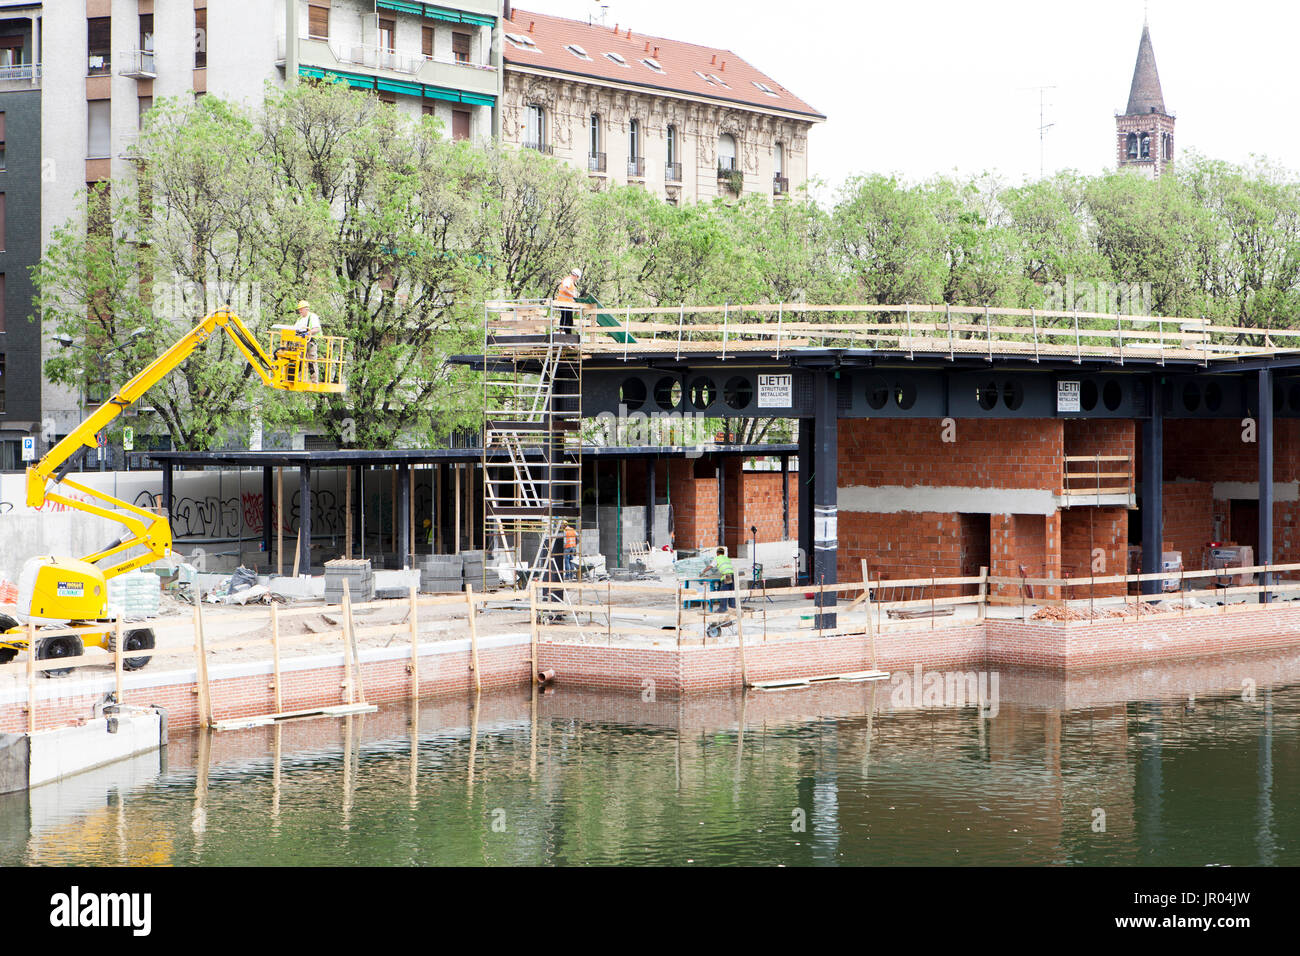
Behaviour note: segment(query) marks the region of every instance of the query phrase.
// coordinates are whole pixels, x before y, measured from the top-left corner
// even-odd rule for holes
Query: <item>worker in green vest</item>
[[[706,575],[709,571],[715,571],[725,587],[729,588],[735,585],[733,564],[724,547],[718,547],[714,559],[705,570]],[[720,602],[725,608],[735,608],[734,597]]]

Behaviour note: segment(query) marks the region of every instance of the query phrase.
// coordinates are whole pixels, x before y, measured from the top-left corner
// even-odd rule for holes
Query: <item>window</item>
[[[466,141],[471,138],[472,122],[472,113],[467,110],[452,110],[452,137],[454,141]]]
[[[432,58],[434,55],[434,28],[429,26],[422,27],[422,54],[427,58]]]
[[[628,146],[629,150],[628,167],[628,176],[639,178],[645,176],[644,160],[641,154],[641,129],[639,120],[632,118],[629,122],[629,131]]]
[[[330,10],[328,6],[308,5],[308,37],[316,39],[329,39],[329,18]]]
[[[153,97],[138,97],[138,109],[139,111],[138,124],[139,129],[144,129],[147,114],[153,105]]]
[[[730,89],[729,85],[723,80],[715,74],[708,74],[707,79],[714,84],[725,88]]]
[[[456,63],[467,64],[471,62],[471,37],[468,33],[453,32],[452,38],[453,57]]]
[[[737,169],[737,145],[734,136],[728,133],[723,133],[718,139],[718,163],[719,171],[724,172]]]
[[[153,14],[141,14],[139,17],[139,28],[140,32],[139,45],[139,50],[143,52],[153,52],[154,48],[154,31]]]
[[[667,161],[670,165],[677,163],[678,143],[678,135],[676,125],[668,125],[666,134],[667,142]]]
[[[0,252],[6,251],[6,194],[0,191]]]
[[[436,117],[436,108],[434,104],[426,101],[422,103],[422,115],[429,117]]]
[[[382,103],[389,105],[395,106],[397,102],[397,97],[395,93],[381,90],[382,91],[377,91],[377,99]]]
[[[379,39],[379,47],[382,51],[391,53],[395,52],[395,20],[391,19],[380,18],[378,21]]]
[[[531,38],[525,35],[516,33],[506,33],[505,35],[508,41],[517,48],[535,52],[540,52],[540,50]]]
[[[87,19],[88,55],[88,76],[107,75],[111,73],[111,17],[95,17]]]
[[[601,151],[601,118],[599,114],[594,113],[590,115],[589,128],[589,153],[593,156],[598,155]]]
[[[1129,132],[1126,138],[1126,154],[1128,159],[1136,159],[1138,155],[1137,137],[1135,133]]]
[[[1150,137],[1147,132],[1143,132],[1140,136],[1139,140],[1140,148],[1140,159],[1151,159],[1150,150]]]
[[[1165,160],[1172,160],[1173,156],[1173,135],[1166,132],[1163,136],[1163,151]],[[3,114],[0,114],[0,169],[3,165]]]
[[[99,159],[108,158],[110,154],[110,100],[98,100],[87,103],[88,140],[87,159]]]
[[[673,125],[669,125],[666,130],[667,152],[665,171],[665,181],[670,182],[680,182],[682,179],[681,166],[679,158],[679,134],[677,128]]]
[[[648,57],[641,59],[641,63],[657,73],[663,74],[665,72],[659,63],[655,59]]]
[[[538,149],[544,149],[546,145],[546,119],[543,107],[536,105],[528,105],[527,110],[527,125],[524,145],[529,148]]]
[[[778,142],[774,148],[774,172],[777,177],[782,177],[784,174],[784,148],[782,143]]]
[[[590,60],[590,57],[582,47],[576,44],[569,44],[564,48],[574,56],[584,60]]]
[[[758,81],[752,81],[754,86],[769,96],[779,98],[779,94],[777,93],[766,84]]]
[[[608,52],[604,55],[612,61],[620,66],[627,67],[627,64],[625,60],[620,54],[613,52]]]
[[[5,112],[0,110],[0,170],[5,170]]]
[[[194,10],[195,20],[195,52],[194,69],[205,69],[207,65],[207,12],[206,8]]]
[[[714,85],[714,83],[710,76],[698,70],[694,70],[695,74],[701,79],[705,82],[710,85]]]

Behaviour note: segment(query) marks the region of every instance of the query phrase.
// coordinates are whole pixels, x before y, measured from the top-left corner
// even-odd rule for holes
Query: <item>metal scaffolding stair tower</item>
[[[565,578],[564,522],[579,530],[581,514],[581,391],[582,357],[579,306],[571,311],[544,301],[489,303],[485,306],[483,470],[485,537],[494,558],[514,561],[519,584],[558,582]],[[548,597],[560,598],[559,590],[549,590]]]

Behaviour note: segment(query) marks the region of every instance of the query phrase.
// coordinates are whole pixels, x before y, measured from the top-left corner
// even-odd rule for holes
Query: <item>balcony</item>
[[[302,37],[299,41],[299,65],[367,73],[378,77],[417,83],[494,97],[498,95],[498,77],[496,66],[435,57],[427,57],[420,53],[386,49],[370,44],[345,44],[320,38]],[[283,63],[285,56],[284,38],[278,40],[279,62]]]
[[[88,69],[87,76],[93,77],[98,76],[109,76],[112,72],[112,58],[110,54],[103,53],[101,54],[90,54],[88,57]]]
[[[589,172],[605,174],[607,170],[607,160],[606,153],[589,153],[588,162]]]
[[[665,181],[671,183],[678,183],[682,182],[682,163],[667,163],[665,166]]]
[[[1086,455],[1082,456],[1065,456],[1063,460],[1061,506],[1066,508],[1082,506],[1105,506],[1134,507],[1136,502],[1133,492],[1134,472],[1133,460],[1128,456]]]
[[[119,75],[139,79],[156,79],[157,76],[153,51],[132,51],[118,55]]]
[[[526,141],[522,144],[524,148],[537,151],[546,155],[553,155],[554,149],[552,145],[544,143]]]
[[[627,166],[627,174],[629,178],[635,178],[640,179],[645,177],[645,161],[643,157],[634,157],[628,159]]]
[[[7,92],[39,88],[42,76],[42,65],[38,63],[27,63],[0,66],[0,92]]]
[[[787,195],[790,190],[788,178],[778,175],[774,175],[773,182],[773,191],[774,195]]]

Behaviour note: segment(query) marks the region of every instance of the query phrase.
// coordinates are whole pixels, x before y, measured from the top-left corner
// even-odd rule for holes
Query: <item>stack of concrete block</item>
[[[462,551],[461,556],[463,560],[463,580],[472,586],[477,591],[484,590],[484,573],[485,551],[479,550],[477,551]]]
[[[343,596],[344,581],[347,581],[350,599],[355,602],[373,600],[375,592],[375,581],[370,559],[350,560],[341,558],[325,562],[325,599],[328,604],[338,604],[342,602]]]
[[[417,560],[420,573],[420,591],[428,593],[458,592],[464,590],[465,561],[462,555],[433,555],[420,555]]]

